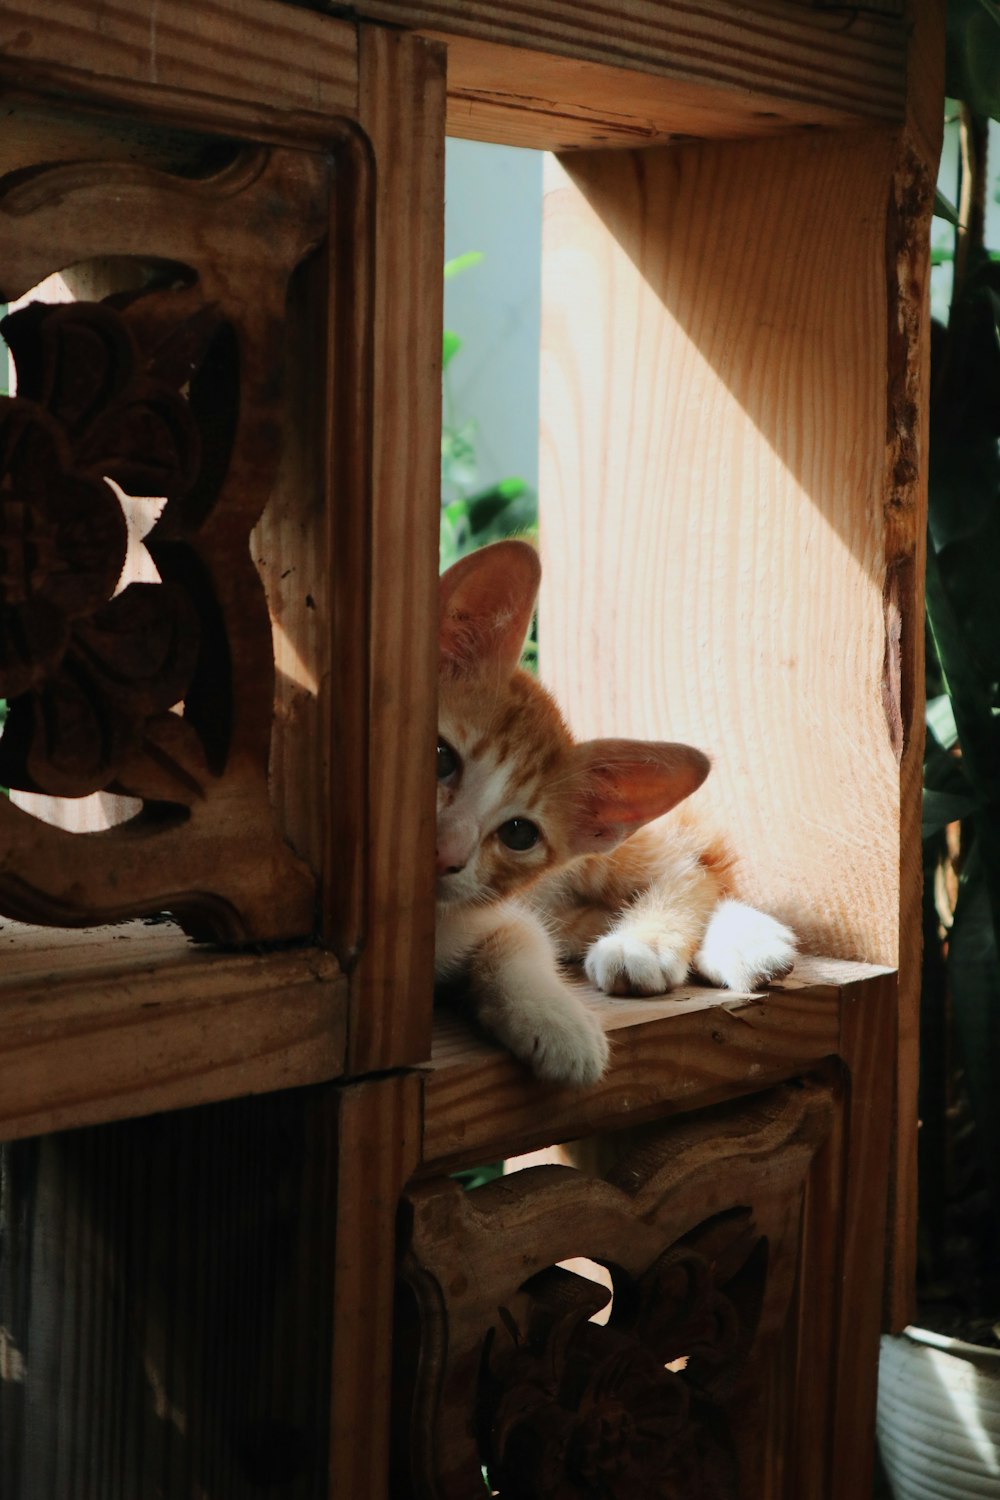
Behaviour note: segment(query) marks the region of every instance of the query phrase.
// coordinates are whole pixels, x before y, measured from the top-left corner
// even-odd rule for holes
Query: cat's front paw
[[[536,1030],[530,1057],[525,1059],[535,1074],[548,1082],[578,1086],[586,1086],[597,1082],[605,1072],[609,1057],[609,1045],[603,1029],[596,1017],[581,1004],[580,1015],[560,1015],[558,1019],[548,1016],[544,1025]]]
[[[719,903],[710,919],[700,948],[695,958],[696,969],[712,983],[743,992],[755,991],[788,973],[794,962],[796,951],[795,935],[788,928],[774,918],[740,902],[728,899]]]
[[[479,1013],[480,1023],[495,1036],[540,1079],[551,1083],[580,1086],[596,1083],[606,1070],[609,1056],[609,1044],[599,1020],[580,996],[567,988],[540,1000],[527,1001],[522,997],[516,1005],[481,1006]]]
[[[608,994],[619,996],[629,995],[650,996],[666,993],[685,981],[688,971],[688,963],[670,948],[659,949],[637,937],[624,932],[613,932],[601,938],[590,947],[584,962],[585,973],[595,986]]]

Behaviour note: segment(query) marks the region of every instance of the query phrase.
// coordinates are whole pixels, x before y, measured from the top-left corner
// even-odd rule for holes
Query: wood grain
[[[307,1090],[221,1104],[5,1145],[0,1194],[4,1239],[0,1273],[0,1314],[10,1365],[19,1354],[18,1378],[0,1380],[0,1487],[6,1500],[93,1500],[97,1497],[239,1500],[278,1494],[290,1500],[326,1500],[334,1218],[331,1090]]]
[[[542,3],[501,4],[496,0],[361,0],[354,10],[362,17],[408,27],[447,42],[449,65],[448,131],[452,134],[544,149],[645,143],[679,133],[701,137],[743,137],[810,125],[846,125],[872,119],[901,119],[903,107],[905,30],[902,24],[855,15],[846,27],[841,16],[772,0],[749,7],[723,0],[697,6],[651,0],[628,0],[611,11],[583,0],[547,0]]]
[[[135,924],[62,934],[5,922],[0,927],[0,1050],[5,1058],[0,1096],[0,1139],[8,1139],[325,1080],[343,1072],[347,1005],[346,985],[331,954],[309,949],[256,954],[229,954],[196,948],[175,927]]]
[[[834,1284],[839,1294],[832,1437],[833,1455],[851,1454],[851,1465],[839,1461],[832,1468],[831,1496],[836,1500],[851,1500],[862,1492],[871,1474],[874,1457],[879,1339],[883,1324],[884,1273],[887,1257],[872,1253],[886,1245],[894,1130],[900,1128],[893,1119],[898,1007],[897,981],[888,977],[874,984],[863,1000],[853,996],[844,1006],[841,1051],[850,1079],[843,1132],[842,1189],[839,1274]]]
[[[837,1500],[869,1493],[873,1465],[879,1336],[882,1328],[885,1255],[892,1149],[897,993],[893,978],[878,979],[844,1004],[841,1046],[844,1068],[833,1130],[810,1175],[805,1202],[795,1378],[795,1419],[785,1459],[789,1495],[814,1493]]]
[[[617,733],[690,742],[712,755],[713,773],[692,802],[730,839],[741,891],[792,925],[807,950],[895,965],[898,960],[900,777],[881,701],[884,640],[885,533],[881,505],[885,451],[885,197],[895,149],[889,132],[863,135],[568,158],[549,175],[544,227],[540,485],[542,520],[541,669],[581,735]]]
[[[319,17],[265,0],[181,0],[164,7],[158,0],[113,0],[100,6],[98,25],[92,0],[11,0],[0,15],[0,80],[16,90],[38,89],[127,103],[139,114],[183,108],[190,122],[240,109],[263,121],[283,111],[303,111],[316,116],[354,115],[357,101],[357,48],[355,27],[342,21]]]
[[[367,577],[353,582],[368,593],[370,618],[367,745],[370,810],[367,849],[367,915],[363,947],[352,974],[351,1071],[358,1073],[421,1060],[429,1054],[433,953],[433,783],[429,773],[436,733],[436,633],[443,226],[444,69],[442,48],[399,34],[368,27],[362,31],[360,118],[374,154],[370,540]]]
[[[250,149],[206,177],[186,178],[125,161],[40,164],[27,189],[16,173],[3,182],[4,280],[0,295],[22,296],[54,268],[81,260],[161,257],[197,268],[197,281],[187,289],[150,290],[120,311],[102,301],[46,310],[46,329],[88,326],[92,352],[116,332],[121,381],[179,405],[187,423],[181,454],[204,454],[191,473],[142,467],[148,441],[124,435],[128,424],[103,387],[85,432],[75,428],[66,461],[87,472],[82,446],[100,422],[123,422],[119,467],[97,472],[168,496],[146,544],[166,587],[132,585],[107,603],[122,562],[107,540],[102,547],[109,578],[78,607],[60,654],[38,661],[31,696],[8,682],[10,751],[6,783],[70,796],[118,784],[149,803],[178,807],[168,827],[162,818],[107,831],[85,847],[6,802],[0,803],[6,838],[1,864],[5,911],[22,919],[65,925],[111,920],[170,908],[200,935],[237,941],[305,936],[315,930],[316,879],[275,829],[266,784],[274,676],[268,611],[246,539],[268,500],[283,428],[295,420],[280,398],[287,280],[326,234],[329,164],[318,154]],[[140,372],[133,351],[206,325],[206,318],[216,327],[215,341],[192,344],[190,400],[179,396],[185,372]],[[38,731],[37,697],[64,695],[75,654],[89,650],[99,666],[82,672],[72,733]],[[114,691],[101,684],[102,645],[84,645],[85,632],[105,630],[112,642]],[[117,515],[117,503],[95,473],[88,493]],[[77,380],[95,378],[78,353]],[[184,717],[162,712],[184,699]],[[226,449],[227,409],[232,411],[231,445]],[[25,491],[30,504],[44,504],[44,496]],[[215,353],[210,375],[200,367]],[[63,420],[57,404],[48,419]]]
[[[600,1483],[579,1486],[621,1500],[638,1495],[761,1496],[761,1387],[775,1355],[795,1282],[803,1178],[831,1120],[829,1089],[806,1083],[680,1120],[658,1122],[628,1147],[606,1179],[559,1167],[535,1167],[468,1193],[441,1178],[409,1188],[401,1217],[402,1271],[422,1328],[421,1356],[403,1373],[413,1389],[409,1446],[416,1487],[398,1481],[393,1495],[433,1492],[445,1500],[463,1500],[473,1493],[483,1460],[512,1480],[509,1489],[529,1495],[571,1494],[579,1487],[564,1480],[566,1428],[570,1419]],[[607,1295],[568,1269],[567,1258],[583,1254],[615,1269],[611,1327],[599,1329],[586,1319]],[[692,1398],[661,1424],[649,1418],[657,1399],[682,1397],[686,1381],[661,1370],[681,1353],[692,1353]],[[620,1421],[638,1393],[648,1425]],[[714,1445],[724,1433],[732,1437],[740,1471]],[[497,1397],[496,1380],[504,1393],[505,1420],[486,1417]],[[596,1363],[604,1377],[586,1382]],[[713,1414],[703,1429],[706,1400]]]
[[[396,1218],[400,1195],[418,1160],[420,1127],[420,1083],[416,1075],[410,1074],[344,1086],[337,1094],[336,1253],[334,1271],[333,1363],[329,1495],[361,1500],[386,1500],[387,1491],[392,1372]]]
[[[424,1083],[425,1113],[421,1172],[447,1171],[529,1151],[537,1147],[686,1110],[761,1089],[837,1055],[840,1043],[840,1017],[845,995],[862,997],[884,970],[817,961],[757,999],[685,987],[671,999],[623,1002],[595,996],[592,1001],[612,1039],[612,1062],[606,1078],[588,1090],[542,1086],[505,1052],[472,1034],[459,1018],[441,1017],[436,1023],[432,1061]]]
[[[887,677],[897,695],[900,750],[900,994],[896,1054],[894,1158],[887,1316],[890,1327],[897,1331],[913,1318],[917,1247],[917,1091],[919,1060],[920,944],[922,885],[921,813],[924,736],[924,602],[927,460],[926,407],[930,386],[929,257],[930,216],[941,146],[945,7],[942,0],[915,7],[915,28],[911,39],[906,121],[898,145],[889,202],[885,250],[888,326],[887,442],[885,488]]]

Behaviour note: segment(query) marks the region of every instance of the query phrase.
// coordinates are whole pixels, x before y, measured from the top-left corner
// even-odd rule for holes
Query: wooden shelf
[[[432,1060],[425,1078],[422,1171],[437,1173],[513,1155],[583,1134],[695,1108],[757,1090],[845,1054],[843,1033],[846,1008],[894,1001],[895,984],[892,970],[871,965],[802,957],[789,977],[757,997],[689,985],[660,1000],[615,1000],[593,993],[592,1001],[613,1041],[611,1067],[602,1082],[586,1090],[541,1085],[503,1049],[474,1034],[458,1015],[436,1018]]]
[[[855,126],[864,122],[898,123],[902,119],[907,29],[896,3],[896,14],[843,16],[783,0],[757,0],[753,6],[720,0],[694,7],[671,0],[628,0],[611,14],[580,0],[553,0],[513,8],[496,0],[362,0],[351,9],[360,17],[409,28],[448,43],[448,132],[454,135],[544,149],[645,145],[677,135],[703,139],[757,137],[806,128]]]
[[[346,1036],[347,984],[331,954],[311,948],[257,954],[220,952],[192,944],[175,926],[139,922],[77,931],[40,928],[4,921],[0,930],[0,1139],[10,1139],[332,1079],[342,1074]]]

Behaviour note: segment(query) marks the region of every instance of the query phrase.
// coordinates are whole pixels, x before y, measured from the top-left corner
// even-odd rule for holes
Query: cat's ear
[[[575,748],[579,778],[571,837],[574,854],[607,853],[643,825],[665,813],[697,789],[706,778],[711,761],[701,751],[682,744],[612,739],[582,742]]]
[[[531,622],[540,579],[540,565],[536,551],[526,542],[507,540],[491,544],[453,564],[440,578],[439,650],[442,668],[456,676],[472,675],[485,666],[497,667],[508,676],[517,666]]]

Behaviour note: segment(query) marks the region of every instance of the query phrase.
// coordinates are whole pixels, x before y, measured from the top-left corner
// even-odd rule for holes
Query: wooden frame
[[[14,1500],[84,1500],[68,1484],[163,1481],[113,1430],[141,1383],[116,1406],[124,1348],[155,1391],[150,1465],[230,1464],[218,1500],[245,1500],[246,1454],[233,1461],[201,1371],[211,1345],[214,1377],[251,1392],[257,1356],[216,1332],[208,1283],[192,1294],[205,1324],[166,1332],[156,1295],[123,1321],[118,1297],[132,1230],[104,1212],[103,1165],[139,1185],[158,1110],[179,1133],[172,1213],[150,1231],[148,1265],[218,1252],[246,1224],[252,1249],[280,1233],[291,1252],[266,1296],[255,1268],[233,1283],[237,1322],[266,1300],[278,1368],[310,1370],[254,1431],[300,1499],[399,1500],[408,1413],[393,1394],[392,1350],[421,1335],[430,1360],[457,1306],[474,1342],[496,1318],[487,1266],[423,1313],[423,1335],[395,1278],[451,1267],[455,1244],[406,1226],[451,1222],[449,1171],[546,1144],[635,1128],[694,1149],[691,1189],[664,1185],[660,1254],[707,1258],[682,1192],[699,1192],[728,1117],[751,1120],[767,1089],[783,1100],[764,1153],[783,1186],[766,1211],[802,1232],[782,1239],[788,1278],[757,1359],[763,1442],[748,1448],[749,1405],[723,1397],[754,1500],[858,1493],[871,1457],[876,1348],[887,1289],[890,1322],[907,1317],[914,1245],[916,978],[927,249],[940,102],[940,5],[842,14],[786,0],[699,6],[631,0],[608,30],[599,11],[573,0],[525,8],[363,0],[348,21],[262,0],[103,8],[97,28],[89,0],[14,0],[0,19],[0,86],[8,109],[0,172],[81,159],[159,165],[193,133],[321,159],[331,178],[319,253],[295,268],[284,315],[289,365],[285,451],[252,545],[272,624],[274,731],[265,764],[273,824],[320,894],[314,920],[252,935],[295,939],[289,948],[195,949],[173,928],[1,929],[0,1053],[13,1081],[0,1102],[0,1129],[31,1168],[27,1213],[56,1203],[51,1240],[19,1247],[0,1289],[12,1309],[0,1363],[48,1316],[24,1289],[66,1258],[85,1267],[56,1326],[64,1343],[40,1399],[64,1406],[88,1331],[103,1319],[114,1375],[74,1408],[61,1469],[31,1435],[32,1478],[0,1438]],[[690,990],[668,1002],[597,1001],[615,1043],[609,1077],[587,1091],[544,1089],[452,1017],[431,1024],[431,796],[421,746],[432,746],[444,130],[557,151],[547,211],[543,353],[544,670],[579,730],[689,737],[717,758],[703,801],[730,829],[747,892],[791,921],[818,953],[762,998]],[[526,1175],[488,1200],[510,1200],[509,1251],[544,1272],[557,1256],[542,1178]],[[253,1140],[293,1141],[293,1155],[256,1174],[203,1220],[206,1162],[237,1163],[243,1125]],[[404,1482],[425,1496],[449,1493],[427,1446]],[[585,1217],[610,1189],[579,1174],[564,1191]],[[892,1170],[895,1254],[888,1284],[878,1274]],[[0,1430],[22,1431],[21,1395],[0,1383]],[[536,1287],[506,1289],[526,1316]],[[725,1168],[737,1209],[739,1163]]]

